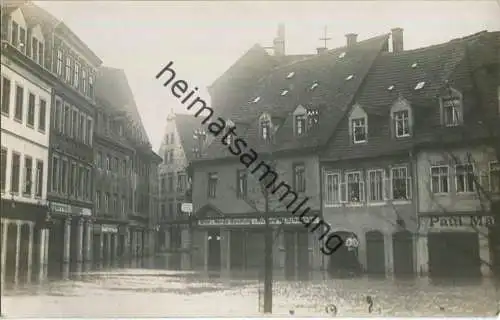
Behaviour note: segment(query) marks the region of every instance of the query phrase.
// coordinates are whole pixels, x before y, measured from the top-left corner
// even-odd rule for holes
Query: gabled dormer
[[[319,108],[309,108],[307,111],[307,116],[308,124],[307,126],[308,130],[312,130],[316,129],[319,125],[319,121],[320,115]]]
[[[349,129],[350,139],[353,144],[367,143],[368,125],[368,118],[367,114],[359,104],[356,104],[352,109],[348,119],[349,119]]]
[[[299,105],[295,110],[293,113],[293,123],[294,135],[297,136],[303,136],[306,132],[307,128],[306,123],[307,125],[307,110],[301,105]]]
[[[260,138],[265,141],[269,141],[271,137],[272,131],[272,121],[271,116],[267,113],[263,113],[259,118],[259,130]]]
[[[9,36],[9,42],[16,48],[22,52],[26,54],[27,44],[27,24],[21,9],[19,8],[11,12],[9,27],[8,25],[10,31]]]
[[[400,96],[394,103],[391,107],[390,112],[391,130],[392,136],[398,139],[402,138],[411,137],[412,133],[413,123],[413,116],[412,109],[410,104],[407,100]]]
[[[461,93],[457,90],[449,86],[442,94],[439,99],[440,105],[440,110],[441,124],[446,127],[452,127],[457,126],[463,124],[463,97]]]
[[[44,67],[45,47],[45,39],[40,25],[35,25],[31,30],[30,35],[31,39],[30,44],[30,56],[32,60]]]

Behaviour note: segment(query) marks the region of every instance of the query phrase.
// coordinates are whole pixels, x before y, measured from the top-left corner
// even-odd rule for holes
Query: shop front
[[[113,223],[97,223],[94,225],[93,236],[93,255],[94,261],[96,266],[107,265],[112,265],[118,261],[118,259],[121,255],[121,248],[123,248],[123,244],[120,243],[122,239],[119,233],[119,224]]]
[[[264,265],[264,259],[266,220],[261,214],[235,217],[204,217],[196,220],[196,229],[195,246],[199,249],[194,253],[199,255],[194,260],[202,264],[206,270],[224,270],[239,271],[261,270]],[[279,215],[274,215],[269,218],[269,225],[273,233],[273,258],[275,268],[283,270],[286,277],[293,277],[308,274],[315,260],[319,264],[319,249],[320,245],[304,224],[310,221],[313,217],[305,217],[302,222],[298,217],[294,217],[287,213]],[[318,249],[314,252],[313,247]]]
[[[490,265],[493,258],[490,253],[490,239],[489,232],[494,223],[494,217],[476,214],[461,214],[459,215],[436,215],[420,217],[420,227],[418,253],[418,264],[422,274],[427,274],[432,278],[475,278],[482,275],[486,276],[491,274]]]

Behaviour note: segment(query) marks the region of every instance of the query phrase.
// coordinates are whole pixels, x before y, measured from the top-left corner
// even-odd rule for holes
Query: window
[[[33,165],[33,161],[31,157],[27,156],[25,156],[24,161],[24,184],[23,195],[27,196],[31,196],[32,190],[32,183]]]
[[[74,86],[78,89],[79,88],[80,80],[80,63],[77,61],[75,61],[74,70],[74,78],[73,82]]]
[[[79,116],[79,123],[78,130],[79,128],[78,140],[84,142],[85,132],[86,117],[82,112]]]
[[[11,40],[12,45],[17,48],[18,47],[19,39],[19,26],[14,20],[12,23]]]
[[[174,192],[174,191],[173,174],[169,173],[167,178],[168,184],[168,192]]]
[[[118,210],[118,196],[119,195],[115,194],[113,196],[113,205],[112,209],[113,213],[116,213]]]
[[[406,200],[410,199],[411,195],[410,190],[411,192],[411,179],[408,175],[408,171],[406,167],[397,167],[391,169],[392,198],[394,200]]]
[[[70,57],[67,52],[65,68],[65,81],[69,83],[73,80],[72,69],[72,64],[71,57]]]
[[[108,154],[106,157],[106,169],[109,173],[111,170],[111,158]]]
[[[356,143],[366,142],[366,122],[364,118],[359,118],[355,119],[352,119],[352,130],[353,142]]]
[[[122,161],[122,175],[125,176],[127,175],[127,161],[128,160],[124,159]]]
[[[170,163],[174,163],[174,152],[175,151],[171,150],[168,152],[170,153],[169,157],[169,161]]]
[[[71,136],[75,139],[78,139],[79,128],[78,127],[78,118],[79,114],[77,110],[73,109],[75,110],[72,110],[72,132]]]
[[[247,195],[247,172],[244,170],[237,170],[237,194],[236,192],[237,198],[245,198]]]
[[[431,168],[431,192],[436,194],[437,193],[448,193],[449,191],[449,167],[447,166],[434,166],[432,167]]]
[[[67,185],[68,183],[68,179],[69,171],[68,173],[69,168],[68,164],[68,160],[62,158],[61,163],[60,183],[59,186],[60,186],[59,193],[63,194],[67,194],[68,190],[67,191],[68,187]]]
[[[65,103],[64,112],[64,116],[63,133],[67,135],[67,136],[71,136],[72,132],[71,127],[72,129],[71,114],[71,109],[69,105]]]
[[[60,120],[62,113],[62,101],[56,98],[55,105],[55,107],[53,111],[52,124],[54,130],[60,131]]]
[[[448,127],[452,126],[456,126],[460,124],[462,120],[461,114],[462,106],[462,100],[460,94],[456,91],[452,89],[450,95],[441,99],[443,124]]]
[[[175,217],[174,216],[174,205],[172,201],[170,200],[168,203],[168,216],[171,218]]]
[[[90,97],[93,97],[94,95],[94,79],[93,75],[89,75],[88,92]]]
[[[299,136],[304,134],[305,132],[306,119],[305,115],[296,115],[295,117],[295,121],[296,135],[298,135]]]
[[[385,198],[384,193],[384,170],[368,170],[368,201],[375,202],[384,201]]]
[[[362,202],[364,199],[364,181],[362,181],[360,172],[350,172],[346,174],[347,180],[346,178],[347,184],[347,197],[348,202]]]
[[[59,160],[57,157],[53,156],[52,161],[52,175],[51,188],[52,192],[53,192],[57,193],[58,189],[59,177]]]
[[[175,140],[174,133],[171,133],[170,142],[172,144],[176,143],[175,142]]]
[[[24,54],[26,51],[26,30],[24,28],[20,27],[19,30],[19,35],[20,41],[19,46],[20,44],[20,49]]]
[[[19,193],[20,183],[20,154],[13,151],[12,156],[12,160],[11,181],[11,192],[16,194]]]
[[[0,175],[1,173],[0,179],[1,183],[0,184],[2,193],[4,191],[5,191],[6,184],[7,164],[7,149],[2,147],[1,150],[1,159],[0,157],[1,165],[1,170]]]
[[[1,101],[1,113],[6,115],[8,116],[9,115],[10,107],[10,100],[11,86],[11,82],[8,78],[2,77],[2,89],[1,94],[2,92]]]
[[[85,168],[85,179],[86,183],[84,186],[84,191],[85,191],[84,195],[84,199],[90,201],[92,201],[91,197],[92,191],[92,182],[91,169],[89,168]]]
[[[31,93],[29,93],[28,100],[28,106],[27,121],[27,125],[31,127],[34,127],[35,117],[35,95],[34,95]]]
[[[456,190],[458,193],[475,192],[475,183],[474,168],[473,164],[457,164],[455,167]]]
[[[81,89],[84,94],[87,92],[87,72],[82,66],[82,72],[81,85]]]
[[[177,192],[184,192],[186,188],[186,176],[184,173],[180,172],[179,172],[177,176]]]
[[[410,135],[409,113],[408,110],[404,110],[400,111],[394,112],[394,128],[396,136],[397,137],[406,137]]]
[[[126,200],[125,196],[122,196],[121,205],[121,213],[124,214],[125,214],[125,213],[126,209],[125,211],[126,205],[125,207],[126,201]]]
[[[209,173],[208,176],[208,197],[211,198],[215,198],[216,196],[217,186],[218,178],[217,173]]]
[[[93,129],[93,125],[92,120],[93,119],[89,118],[87,120],[86,130],[87,132],[86,137],[87,141],[86,143],[90,146],[92,145]]]
[[[24,96],[24,92],[23,88],[18,85],[16,87],[16,99],[15,110],[14,119],[22,122],[23,110],[23,105],[24,99],[23,101]]]
[[[63,54],[62,49],[58,49],[57,52],[57,57],[56,70],[56,74],[60,76],[62,76],[62,70],[63,58]]]
[[[79,166],[78,171],[78,190],[77,188],[78,193],[78,197],[79,199],[83,199],[84,197],[85,188],[86,184],[85,177],[86,171],[85,173],[85,168],[81,166]]]
[[[44,66],[44,44],[40,42],[38,46],[38,52],[39,50],[38,57],[38,62],[43,68]]]
[[[96,208],[99,209],[101,208],[101,202],[100,204],[101,197],[101,193],[100,191],[96,191],[95,196],[95,200]]]
[[[104,209],[106,213],[108,213],[110,208],[109,207],[109,193],[105,193],[104,196]]]
[[[319,122],[319,110],[317,109],[311,109],[307,111],[308,122],[308,126],[309,130],[315,129],[318,126]]]
[[[39,41],[37,39],[33,37],[32,40],[31,56],[34,61],[38,61],[38,47]]]
[[[78,187],[79,183],[78,176],[78,167],[76,163],[74,162],[72,162],[71,166],[72,166],[71,170],[72,182],[71,184],[73,189],[73,193],[72,194],[74,198],[78,197],[78,191],[79,193]]]
[[[500,162],[498,161],[493,161],[495,162],[490,162],[489,166],[490,186],[490,190],[495,193],[500,193]]]
[[[36,163],[36,177],[35,196],[38,197],[42,197],[43,183],[43,172],[44,174],[43,161],[41,160],[37,160]]]
[[[46,128],[46,102],[45,100],[40,98],[39,103],[39,113],[38,126],[38,130],[42,132],[45,132]]]
[[[294,191],[299,193],[307,191],[306,190],[306,185],[305,166],[302,164],[297,164],[293,166],[294,182]]]
[[[327,205],[331,205],[336,204],[340,202],[340,176],[338,173],[326,172],[325,175],[325,204]]]

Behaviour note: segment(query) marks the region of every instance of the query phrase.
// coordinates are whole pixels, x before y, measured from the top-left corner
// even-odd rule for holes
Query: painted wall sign
[[[265,225],[265,220],[262,216],[261,218],[227,218],[209,219],[199,220],[198,223],[199,226],[248,226],[257,225],[261,226]],[[272,217],[269,221],[271,225],[278,225],[282,224],[289,225],[302,225],[307,222],[311,221],[312,217],[306,217],[302,218],[303,222],[297,217]]]
[[[112,225],[105,224],[101,225],[101,232],[106,233],[118,233],[118,226],[116,225]]]
[[[458,215],[454,216],[431,216],[427,218],[429,227],[486,227],[494,225],[494,218],[491,216],[467,215]]]
[[[193,204],[191,203],[182,203],[181,207],[181,211],[184,213],[192,213],[193,211]]]
[[[50,205],[51,210],[54,212],[69,214],[80,216],[91,216],[92,212],[91,209],[68,205],[68,204],[61,203],[55,202],[51,202]]]

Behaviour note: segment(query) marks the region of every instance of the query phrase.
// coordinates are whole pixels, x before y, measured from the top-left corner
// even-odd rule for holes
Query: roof
[[[327,142],[341,118],[348,109],[357,91],[374,60],[387,43],[389,35],[383,35],[359,42],[349,48],[343,47],[331,50],[323,54],[301,59],[282,65],[273,69],[251,86],[247,92],[245,104],[235,106],[224,115],[236,123],[246,123],[246,127],[237,125],[236,133],[241,137],[256,151],[263,151],[269,146],[262,143],[258,134],[258,118],[265,110],[273,117],[273,123],[279,126],[275,136],[274,150],[281,151],[320,146]],[[302,137],[296,137],[290,133],[293,127],[293,120],[291,115],[298,105],[319,110],[321,117],[318,129]],[[206,150],[206,158],[211,159],[233,156],[219,140],[215,140]],[[284,89],[288,90],[287,95],[281,95]],[[258,102],[251,102],[257,97],[261,97]],[[318,83],[317,87],[311,89],[313,83]]]
[[[174,119],[181,145],[183,149],[188,162],[194,159],[193,148],[196,146],[193,138],[194,130],[200,127],[200,119],[193,116],[194,115],[186,114],[176,113]]]
[[[446,43],[422,48],[395,53],[384,53],[377,57],[359,92],[355,102],[359,104],[368,115],[368,144],[353,145],[350,141],[347,116],[342,122],[328,147],[323,150],[322,158],[332,160],[349,159],[382,155],[407,150],[420,143],[432,141],[436,141],[436,134],[444,140],[451,140],[458,134],[457,130],[450,128],[443,129],[440,122],[439,96],[448,85],[462,92],[473,90],[473,80],[470,75],[470,65],[468,57],[469,52],[468,48],[477,46],[478,41],[493,37],[491,33],[482,32],[462,38],[452,40]],[[405,99],[411,106],[413,122],[412,138],[404,139],[394,139],[391,134],[390,109],[400,99]],[[472,135],[479,135],[482,131],[472,122],[478,122],[473,112],[469,112],[463,116],[474,128]],[[464,113],[467,104],[475,104],[475,101],[464,100]],[[415,90],[418,83],[423,83],[423,88]]]
[[[130,87],[124,70],[104,66],[99,68],[95,84],[95,92],[97,97],[108,104],[119,110],[125,111],[127,116],[133,123],[149,144],[149,139],[136,105],[133,93]]]

